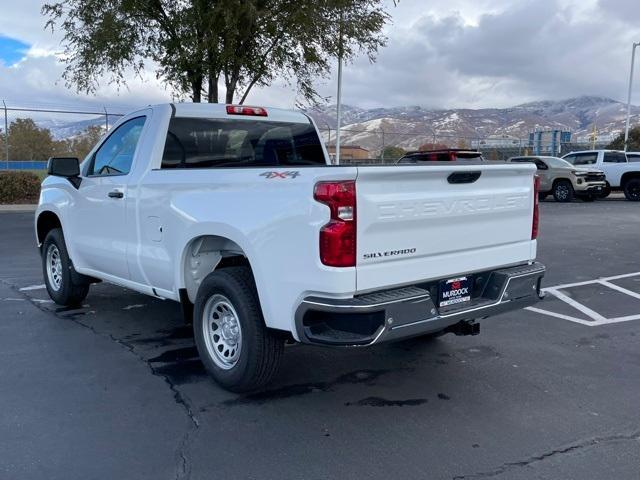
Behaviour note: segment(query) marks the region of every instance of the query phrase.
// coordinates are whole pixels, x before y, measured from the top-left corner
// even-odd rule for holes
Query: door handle
[[[113,198],[123,198],[124,196],[123,192],[116,190],[115,190],[108,193],[108,197]]]

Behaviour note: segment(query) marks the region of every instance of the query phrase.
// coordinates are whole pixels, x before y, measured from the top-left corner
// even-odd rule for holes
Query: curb
[[[21,212],[34,212],[38,206],[35,204],[11,204],[9,205],[0,205],[0,213]]]

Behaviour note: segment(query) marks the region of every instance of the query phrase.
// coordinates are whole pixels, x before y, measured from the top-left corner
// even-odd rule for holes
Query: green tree
[[[32,161],[37,161],[46,160],[55,153],[54,151],[55,143],[52,137],[51,132],[47,129],[38,127],[32,119],[28,118],[18,118],[9,124],[9,152],[11,160]]]
[[[628,151],[640,151],[640,126],[636,126],[638,127],[631,128],[629,132],[628,147]],[[624,131],[610,143],[606,148],[614,150],[624,150]]]
[[[385,0],[183,0],[67,0],[45,4],[41,10],[48,18],[47,27],[62,29],[64,36],[66,70],[63,76],[68,85],[86,92],[95,91],[99,78],[106,74],[109,82],[121,85],[125,83],[127,70],[140,74],[146,66],[154,65],[157,76],[166,82],[180,95],[190,95],[194,102],[200,102],[204,92],[209,102],[219,102],[218,83],[222,79],[226,90],[225,101],[231,104],[235,98],[242,104],[253,87],[267,85],[277,77],[296,84],[303,99],[312,102],[318,99],[313,80],[319,77],[326,77],[330,71],[331,59],[342,53],[346,61],[351,60],[359,53],[366,54],[372,62],[378,50],[387,40],[381,32],[389,17],[384,7]]]
[[[76,157],[81,160],[84,159],[91,150],[98,142],[102,138],[104,131],[101,126],[89,126],[87,129],[75,136],[55,142],[54,150],[56,155],[61,156],[67,156]]]
[[[403,156],[406,152],[403,148],[395,146],[386,146],[383,150],[383,156],[385,160],[396,159],[397,159]]]

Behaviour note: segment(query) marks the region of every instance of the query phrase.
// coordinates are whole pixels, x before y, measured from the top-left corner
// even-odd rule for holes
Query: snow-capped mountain
[[[573,134],[573,141],[584,141],[593,131],[595,124],[599,140],[611,139],[625,128],[626,104],[608,98],[593,96],[582,96],[559,101],[542,101],[527,103],[508,108],[466,109],[433,109],[417,106],[365,109],[343,104],[343,117],[342,140],[345,145],[358,145],[373,152],[390,145],[414,149],[425,143],[442,143],[454,146],[462,142],[468,145],[477,145],[476,140],[487,141],[489,145],[501,145],[528,139],[528,134],[534,130],[547,129],[570,130]],[[39,126],[50,129],[56,139],[68,138],[77,135],[91,125],[105,126],[104,116],[76,121],[65,121],[61,119],[35,120]],[[326,139],[331,132],[331,140],[335,141],[336,105],[309,110]],[[632,124],[640,124],[640,107],[632,106]],[[110,118],[110,125],[117,120],[115,116]]]
[[[41,128],[49,129],[54,139],[59,140],[73,137],[84,131],[90,126],[99,126],[106,130],[106,125],[104,117],[98,117],[94,118],[76,121],[65,121],[61,119],[50,119],[36,120],[37,125]],[[110,117],[110,125],[117,121],[118,117]]]
[[[416,106],[408,107],[365,109],[344,105],[343,110],[342,140],[344,144],[358,145],[373,151],[381,150],[383,144],[398,146],[408,149],[416,148],[423,143],[443,143],[451,145],[461,142],[474,145],[477,139],[488,139],[497,144],[511,140],[528,139],[528,134],[534,130],[554,129],[567,130],[573,133],[573,141],[583,141],[592,133],[595,126],[599,139],[612,138],[624,129],[626,114],[626,104],[607,98],[594,96],[582,96],[560,101],[538,101],[501,109],[460,109],[438,110]],[[309,111],[327,137],[331,129],[331,139],[335,141],[336,109],[334,105]],[[640,107],[632,106],[632,124],[640,123]]]

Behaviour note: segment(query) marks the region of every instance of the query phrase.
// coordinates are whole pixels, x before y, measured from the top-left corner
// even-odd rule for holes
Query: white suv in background
[[[606,190],[602,193],[601,198],[608,196],[612,190],[622,190],[627,200],[634,201],[640,201],[640,162],[630,162],[624,151],[610,150],[591,150],[587,151],[572,152],[562,157],[563,159],[576,166],[590,166],[603,170],[606,176],[607,186]]]

